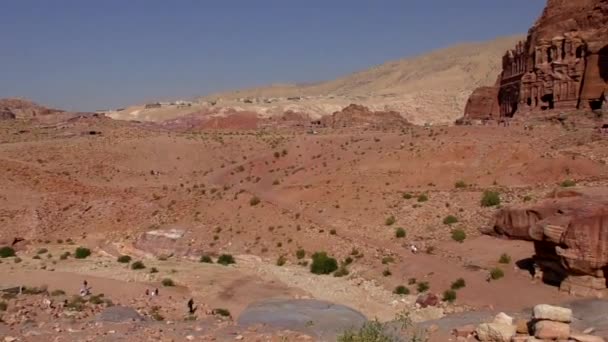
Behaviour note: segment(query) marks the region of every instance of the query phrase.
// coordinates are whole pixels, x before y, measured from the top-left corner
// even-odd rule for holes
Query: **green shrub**
[[[259,198],[256,196],[255,196],[251,198],[249,203],[250,203],[251,206],[255,206],[259,204],[261,202]]]
[[[37,253],[38,254],[44,254],[48,252],[48,249],[46,248],[42,248],[38,250]]]
[[[511,258],[508,254],[504,253],[500,256],[499,261],[499,263],[504,264],[510,264],[511,262]]]
[[[159,272],[157,268],[153,267],[150,269],[150,273],[157,273]]]
[[[464,181],[460,180],[455,183],[455,188],[459,189],[466,188],[467,186],[467,185]]]
[[[404,199],[408,200],[412,198],[413,196],[409,193],[404,193],[403,196]]]
[[[445,290],[443,294],[443,301],[446,301],[451,303],[455,301],[457,296],[456,291],[452,290]]]
[[[466,283],[464,279],[463,278],[459,278],[451,284],[451,289],[453,290],[457,290],[465,287],[466,285]]]
[[[231,264],[235,264],[236,262],[233,256],[229,254],[223,254],[218,257],[217,262],[219,264],[226,266]]]
[[[97,294],[99,295],[94,295],[90,297],[88,301],[92,304],[97,305],[104,303],[104,300],[102,299],[104,296],[104,294]]]
[[[523,200],[524,202],[528,202],[532,200],[532,197],[528,195],[524,196]]]
[[[219,308],[215,308],[217,309],[213,309],[212,312],[215,315],[217,315],[225,317],[231,317],[231,314],[229,310],[227,309]]]
[[[387,327],[383,324],[376,320],[366,322],[360,329],[356,330],[351,329],[346,331],[341,335],[337,336],[337,342],[392,342],[397,341],[392,334],[387,332]]]
[[[213,263],[213,262],[212,258],[208,255],[205,255],[201,256],[201,257],[199,261],[202,263]]]
[[[131,269],[134,270],[138,270],[145,269],[146,267],[142,261],[137,261],[131,264]]]
[[[405,238],[406,236],[406,230],[400,227],[396,229],[395,234],[396,238]]]
[[[429,290],[430,288],[430,286],[428,282],[419,282],[417,285],[417,289],[418,293],[423,293]]]
[[[458,220],[455,216],[451,215],[448,216],[443,219],[443,223],[447,225],[451,225],[457,223],[458,221]]]
[[[297,259],[303,259],[306,255],[306,251],[302,249],[298,249],[296,252],[296,255]]]
[[[408,280],[408,284],[411,285],[413,285],[417,283],[417,279],[415,278],[409,278]]]
[[[391,216],[388,217],[385,221],[385,225],[389,226],[393,225],[396,221],[395,217],[391,215]]]
[[[171,287],[175,286],[175,284],[173,280],[169,278],[164,278],[161,282],[162,285],[166,287]]]
[[[481,206],[484,207],[490,207],[499,205],[501,202],[499,193],[494,191],[485,191],[483,194],[481,201]]]
[[[15,252],[15,250],[11,247],[6,246],[1,248],[0,249],[0,258],[4,258],[13,257],[16,255]]]
[[[341,277],[345,276],[349,274],[349,270],[347,269],[346,265],[341,265],[340,268],[333,273],[334,277]]]
[[[128,263],[133,259],[129,256],[127,255],[122,255],[117,258],[117,262],[122,263]]]
[[[389,269],[385,269],[382,274],[385,277],[391,276],[392,274],[392,273]]]
[[[563,187],[572,187],[576,186],[576,182],[572,180],[565,180],[560,184],[562,188]]]
[[[326,274],[330,274],[338,269],[338,264],[335,258],[329,257],[326,252],[317,252],[312,255],[312,263],[310,269],[311,273],[321,275]]]
[[[59,290],[55,290],[50,293],[51,296],[62,296],[66,294],[66,292],[62,290],[58,289]]]
[[[493,268],[490,272],[490,278],[493,280],[497,280],[504,277],[504,272],[502,269],[498,268]]]
[[[90,256],[91,254],[91,253],[90,249],[83,247],[78,247],[75,251],[74,257],[77,259],[84,259]]]
[[[410,294],[410,290],[406,287],[402,285],[398,285],[394,290],[393,293],[399,295],[406,295]]]
[[[428,196],[426,194],[422,194],[418,196],[417,201],[422,203],[423,202],[427,202],[428,200]]]
[[[460,243],[464,242],[464,241],[466,238],[466,233],[464,230],[460,229],[454,229],[452,232],[452,239]]]
[[[282,255],[278,257],[276,264],[277,266],[281,266],[285,265],[287,260],[285,256]]]
[[[394,257],[390,256],[385,256],[387,257],[383,257],[381,262],[383,263],[381,264],[387,265],[385,264],[393,263],[395,261]]]

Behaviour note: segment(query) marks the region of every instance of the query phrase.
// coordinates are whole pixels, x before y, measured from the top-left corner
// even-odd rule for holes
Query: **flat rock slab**
[[[107,308],[103,311],[96,317],[96,321],[103,322],[120,323],[124,323],[136,321],[142,321],[145,319],[134,309],[129,307],[119,306],[113,306]]]
[[[345,306],[323,301],[308,299],[294,299],[278,300],[274,299],[258,302],[250,305],[242,312],[237,321],[238,325],[244,327],[261,324],[276,328],[299,331],[323,340],[335,340],[336,336],[348,329],[361,327],[368,320],[364,315],[357,311]]]

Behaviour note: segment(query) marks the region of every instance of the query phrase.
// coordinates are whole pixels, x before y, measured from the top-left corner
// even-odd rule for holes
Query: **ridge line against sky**
[[[390,61],[466,42],[475,42],[525,33],[546,5],[544,0],[515,0],[508,2],[480,0],[385,0],[381,2],[357,0],[295,2],[278,0],[241,1],[151,0],[106,0],[102,2],[89,0],[21,0],[0,2],[0,75],[0,97],[21,96],[55,107],[77,110],[92,110],[119,107],[161,98],[188,98],[223,91],[279,83],[309,83],[332,79]]]

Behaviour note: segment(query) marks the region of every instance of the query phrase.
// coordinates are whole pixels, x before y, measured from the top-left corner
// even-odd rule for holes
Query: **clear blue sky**
[[[158,98],[186,98],[218,91],[281,82],[310,82],[330,79],[391,60],[418,54],[460,42],[489,40],[499,36],[525,33],[542,11],[545,0],[305,0],[13,0],[0,0],[0,97],[21,96],[52,106],[76,110],[91,110],[117,107]]]

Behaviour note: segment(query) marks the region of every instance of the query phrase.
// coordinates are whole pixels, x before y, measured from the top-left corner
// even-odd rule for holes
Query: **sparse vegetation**
[[[62,296],[66,294],[66,292],[62,290],[58,289],[59,290],[54,290],[49,294],[52,296]]]
[[[511,258],[508,254],[504,253],[500,256],[499,261],[499,263],[504,264],[510,264],[511,262]]]
[[[150,269],[150,273],[157,273],[159,272],[157,268],[156,267],[153,267]]]
[[[393,225],[396,221],[395,217],[391,215],[387,219],[386,217],[385,224],[385,225],[389,226]]]
[[[117,258],[117,262],[122,263],[128,263],[133,259],[129,256],[127,255],[122,255]]]
[[[347,270],[347,266],[343,264],[343,265],[340,266],[338,270],[337,270],[333,273],[334,277],[341,277],[346,276],[350,273],[348,269]]]
[[[430,288],[430,287],[429,283],[425,281],[426,282],[419,282],[417,285],[417,289],[418,293],[423,293],[429,290]]]
[[[467,236],[465,231],[461,229],[454,229],[451,235],[453,240],[460,243],[464,242]]]
[[[493,268],[490,272],[490,278],[493,280],[497,280],[504,277],[504,272],[502,269],[498,268]]]
[[[425,194],[421,194],[417,197],[417,201],[421,203],[423,202],[427,202],[428,200],[428,196]]]
[[[446,225],[450,225],[454,224],[458,222],[458,220],[455,216],[451,215],[450,215],[446,217],[445,217],[443,221],[444,224]]]
[[[406,236],[406,232],[404,228],[400,227],[395,230],[395,234],[396,238],[405,238]]]
[[[464,181],[460,180],[455,183],[455,188],[459,189],[466,188],[467,186],[467,185]]]
[[[134,270],[138,270],[145,269],[146,267],[142,261],[136,261],[131,264],[131,269]]]
[[[310,269],[311,273],[319,275],[330,274],[338,269],[338,264],[335,258],[329,257],[326,252],[315,252],[312,257],[312,263]]]
[[[500,205],[501,201],[500,198],[500,194],[497,192],[488,190],[484,192],[481,201],[481,206],[484,207],[491,207]]]
[[[284,255],[280,255],[282,256],[279,256],[276,262],[276,265],[279,266],[284,266],[286,264],[287,260],[285,256]]]
[[[572,187],[576,186],[577,183],[573,180],[565,180],[560,184],[562,188],[563,187]]]
[[[15,250],[11,247],[6,246],[1,248],[0,249],[0,258],[4,258],[13,257],[16,255],[15,252]]]
[[[455,291],[451,289],[449,290],[444,291],[442,300],[451,303],[455,301],[457,296],[456,291]]]
[[[382,274],[384,277],[388,277],[392,275],[392,273],[389,269],[385,269]]]
[[[233,256],[229,254],[223,254],[218,257],[217,262],[218,264],[226,266],[231,264],[235,264],[236,262]]]
[[[251,206],[255,206],[259,204],[261,202],[259,198],[256,196],[255,196],[251,198],[249,203],[250,203]]]
[[[38,250],[37,253],[38,254],[43,254],[48,253],[48,249],[46,248],[42,248]]]
[[[78,247],[75,251],[74,257],[77,259],[84,259],[90,256],[91,254],[91,253],[90,249],[83,247]]]
[[[412,198],[413,198],[412,194],[408,193],[404,193],[403,196],[404,199],[408,200]]]
[[[215,308],[217,309],[213,309],[212,312],[214,315],[218,315],[224,317],[231,317],[231,314],[229,310],[227,309],[219,308]]]
[[[400,285],[394,289],[393,293],[399,295],[406,295],[410,294],[410,291],[406,286]]]
[[[466,283],[464,279],[463,278],[459,278],[451,284],[451,289],[453,290],[457,290],[465,287],[466,285]]]
[[[382,264],[386,265],[390,263],[393,263],[395,261],[394,257],[390,256],[385,256],[387,257],[383,257],[381,263],[382,261]]]
[[[175,286],[175,284],[173,280],[169,278],[164,278],[161,282],[161,284],[165,287],[171,287]]]
[[[60,255],[60,260],[65,260],[72,254],[69,252],[65,252]]]
[[[306,255],[306,251],[302,249],[298,249],[296,252],[296,255],[297,259],[303,259]]]
[[[208,255],[205,255],[201,256],[199,261],[202,263],[213,263],[213,262],[212,258]]]

